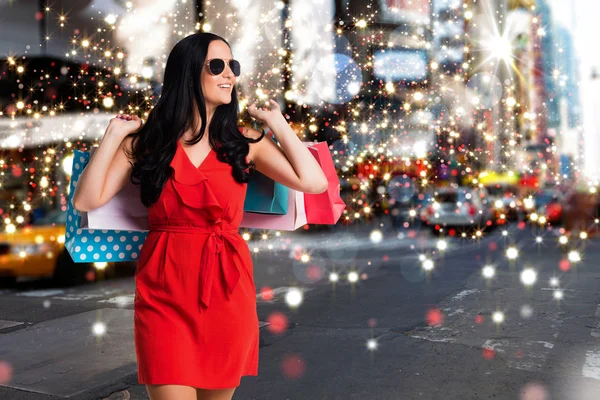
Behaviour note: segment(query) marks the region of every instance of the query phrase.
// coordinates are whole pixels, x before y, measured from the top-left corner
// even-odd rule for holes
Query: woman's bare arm
[[[89,211],[100,207],[105,204],[125,186],[130,177],[132,168],[129,162],[125,149],[131,150],[132,137],[126,137],[130,133],[134,132],[142,125],[138,117],[125,117],[129,119],[112,118],[102,139],[99,147],[91,158],[78,180],[73,198],[73,207],[80,211]]]

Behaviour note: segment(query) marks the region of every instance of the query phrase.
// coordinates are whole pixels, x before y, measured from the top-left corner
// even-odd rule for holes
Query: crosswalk
[[[265,252],[285,252],[292,256],[299,251],[321,251],[341,254],[349,252],[354,253],[372,250],[422,250],[435,248],[441,240],[428,234],[418,233],[397,234],[389,232],[384,233],[375,229],[369,233],[362,234],[348,233],[320,237],[315,235],[309,236],[298,235],[291,238],[286,236],[278,237],[277,236],[254,240],[248,242],[249,247],[254,254]],[[450,246],[454,246],[458,243],[454,241]]]
[[[93,302],[110,307],[132,307],[135,296],[135,289],[133,283],[126,282],[115,288],[97,287],[97,285],[89,286],[83,286],[71,288],[33,289],[24,290],[14,289],[4,289],[0,290],[0,297],[5,296],[13,296],[27,298],[37,298],[47,300],[57,300],[73,302]],[[291,286],[282,286],[280,287],[270,288],[266,291],[260,292],[256,294],[257,303],[282,303],[287,301],[287,297],[290,293],[302,296],[314,289],[313,287]]]
[[[522,295],[518,293],[524,291],[517,284],[501,284],[499,288],[467,288],[441,302],[432,309],[439,314],[428,325],[411,330],[406,335],[415,339],[474,347],[480,349],[482,357],[488,359],[501,358],[508,368],[526,372],[555,374],[558,368],[565,379],[571,379],[576,376],[593,380],[593,385],[600,385],[600,304],[587,305],[590,316],[579,302],[582,294],[576,289],[567,290],[559,303],[546,288],[531,288]],[[594,320],[592,324],[578,322]],[[573,315],[575,309],[579,315]],[[595,307],[595,314],[590,308]]]
[[[600,348],[596,349],[586,351],[586,357],[584,365],[582,367],[582,375],[587,378],[595,379],[600,381]],[[590,334],[591,337],[596,339],[600,338],[600,303],[596,310],[595,314],[595,318],[596,322],[591,329]]]

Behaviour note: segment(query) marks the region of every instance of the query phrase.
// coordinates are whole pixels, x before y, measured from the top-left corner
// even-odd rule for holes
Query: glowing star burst
[[[492,319],[494,323],[499,324],[503,323],[505,319],[504,313],[500,311],[497,311],[492,314]]]
[[[376,340],[377,339],[369,339],[367,342],[367,348],[371,351],[377,350],[378,344]]]
[[[531,318],[533,315],[533,308],[529,305],[526,304],[521,307],[520,314],[522,318],[527,319]]]
[[[329,278],[330,282],[338,282],[339,280],[339,274],[334,272],[332,272],[331,274],[330,272]]]
[[[422,263],[422,268],[426,271],[430,271],[434,269],[434,263],[433,261],[429,259],[425,259]]]
[[[538,215],[537,213],[533,213],[530,215],[530,219],[533,221],[537,221],[538,219]]]
[[[291,307],[297,307],[302,303],[303,299],[303,294],[301,290],[297,288],[290,288],[286,294],[285,299],[286,303]]]
[[[568,252],[568,259],[571,263],[575,263],[581,261],[581,257],[578,251],[573,251],[575,250]]]
[[[348,281],[352,283],[356,283],[358,281],[359,277],[358,273],[354,271],[348,273],[348,278],[347,276]]]
[[[506,251],[506,255],[508,259],[514,260],[518,257],[519,253],[517,248],[513,247],[509,247]]]
[[[441,251],[443,251],[447,249],[447,242],[444,240],[439,240],[437,243],[437,248]]]
[[[520,278],[523,284],[527,286],[531,286],[532,285],[536,282],[537,278],[537,273],[534,269],[530,268],[525,268],[521,273]]]
[[[110,14],[105,17],[105,20],[108,24],[113,25],[116,23],[117,17],[117,16],[113,14]]]
[[[553,277],[552,279],[551,277],[549,284],[550,282],[550,286],[554,287],[558,287],[559,285],[559,279],[555,277]]]
[[[106,331],[106,326],[104,323],[100,322],[96,322],[92,327],[92,333],[93,331],[94,335],[99,336],[104,335]]]
[[[563,245],[567,244],[568,242],[568,238],[566,236],[562,235],[559,238],[559,243]]]
[[[554,299],[559,300],[563,299],[564,295],[564,292],[561,290],[555,290],[553,294]]]
[[[482,275],[485,277],[483,278],[489,279],[493,278],[495,275],[495,269],[493,266],[487,265],[488,266],[484,266],[482,270]]]
[[[370,235],[370,239],[372,243],[377,244],[381,242],[383,238],[383,236],[382,232],[378,230],[373,230]]]

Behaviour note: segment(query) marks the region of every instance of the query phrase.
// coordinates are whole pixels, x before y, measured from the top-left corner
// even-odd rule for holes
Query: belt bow
[[[219,225],[212,228],[205,228],[182,226],[158,225],[154,225],[150,227],[150,231],[159,231],[185,233],[201,233],[209,235],[201,252],[201,264],[199,270],[199,300],[201,312],[206,310],[209,306],[212,289],[215,279],[215,274],[217,270],[221,271],[227,295],[230,296],[233,292],[241,275],[240,268],[237,264],[234,255],[237,254],[237,246],[240,245],[241,238],[237,229],[233,229],[225,230]]]

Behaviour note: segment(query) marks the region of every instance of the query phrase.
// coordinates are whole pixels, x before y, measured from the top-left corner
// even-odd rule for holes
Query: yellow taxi
[[[110,276],[114,273],[114,264],[102,262],[90,263],[75,263],[64,246],[65,240],[65,226],[67,213],[59,210],[51,210],[43,217],[36,220],[31,224],[21,229],[0,233],[0,279],[5,282],[15,281],[17,277],[53,278],[60,284],[78,284]]]

